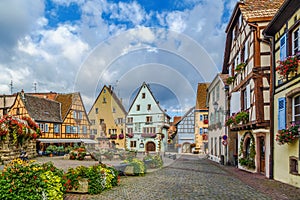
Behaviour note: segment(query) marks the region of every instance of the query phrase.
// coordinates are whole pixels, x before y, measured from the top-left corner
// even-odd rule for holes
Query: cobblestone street
[[[82,195],[70,194],[65,198],[69,200],[80,199],[89,199],[94,200],[101,199],[105,199],[109,200],[114,199],[160,199],[261,199],[297,199],[299,194],[299,189],[291,187],[273,180],[270,180],[261,175],[250,174],[236,169],[237,168],[222,166],[195,155],[182,155],[178,160],[160,170],[146,174],[144,177],[122,177],[120,186],[104,192],[98,195]],[[283,192],[294,193],[294,197],[282,193]],[[279,190],[284,189],[281,193]],[[249,180],[250,184],[247,183]]]

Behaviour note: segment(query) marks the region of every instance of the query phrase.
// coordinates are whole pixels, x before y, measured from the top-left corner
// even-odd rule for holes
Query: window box
[[[155,138],[156,137],[156,133],[142,133],[141,136],[145,138]]]
[[[128,133],[125,135],[129,138],[133,138],[134,134],[132,133]]]
[[[111,134],[110,137],[110,139],[117,139],[117,134]]]
[[[204,119],[203,123],[204,121],[204,124],[208,124],[209,120],[208,122],[208,119]]]

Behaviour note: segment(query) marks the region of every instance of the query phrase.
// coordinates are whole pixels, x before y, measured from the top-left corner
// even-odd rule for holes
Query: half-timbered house
[[[287,0],[282,6],[264,31],[266,38],[271,38],[273,50],[273,64],[271,70],[273,90],[274,96],[270,95],[274,103],[271,110],[273,121],[272,139],[274,152],[273,160],[274,172],[274,179],[300,188],[300,173],[299,169],[300,149],[299,135],[300,117],[300,71],[299,67],[300,37],[300,4],[299,0]]]
[[[270,45],[263,37],[262,32],[271,20],[284,0],[248,0],[238,2],[233,11],[230,20],[226,29],[226,39],[224,59],[222,73],[229,74],[228,82],[230,82],[229,89],[230,117],[227,121],[232,136],[237,138],[238,147],[234,151],[233,155],[238,156],[238,164],[239,168],[253,172],[262,173],[269,177],[270,170],[269,166],[270,158],[270,97]]]
[[[178,143],[177,141],[178,147],[178,153],[192,153],[196,146],[195,141],[195,107],[192,107],[185,113],[177,124],[176,123],[177,129],[177,135]]]

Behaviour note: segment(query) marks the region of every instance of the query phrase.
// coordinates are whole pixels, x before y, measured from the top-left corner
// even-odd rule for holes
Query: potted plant
[[[234,116],[229,116],[231,117],[228,117],[225,123],[226,126],[230,126],[232,124],[236,124],[236,122]]]
[[[249,113],[245,111],[243,111],[239,112],[235,117],[235,120],[237,124],[241,122],[245,124],[246,123],[249,121]]]
[[[62,146],[58,146],[56,150],[57,150],[57,155],[59,156],[63,156],[65,152],[64,147]]]
[[[232,84],[234,82],[235,78],[235,76],[230,76],[232,77],[228,77],[226,80],[227,85],[228,84]]]
[[[244,69],[244,68],[246,64],[245,63],[241,63],[237,65],[235,69],[235,71],[239,72]]]
[[[298,69],[298,65],[299,61],[297,55],[293,55],[295,56],[290,56],[285,59],[286,60],[280,61],[280,60],[276,62],[279,64],[275,69],[280,75],[286,78],[288,78],[289,74],[296,72]]]

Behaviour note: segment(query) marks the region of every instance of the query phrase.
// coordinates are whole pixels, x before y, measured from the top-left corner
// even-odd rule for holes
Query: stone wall
[[[22,151],[26,151],[27,154],[29,158],[32,158],[37,156],[36,147],[36,142],[35,140],[31,140],[25,141],[23,145],[12,144],[12,141],[6,140],[2,141],[0,141],[0,164],[5,164],[9,162],[9,161],[19,157],[21,152]]]

